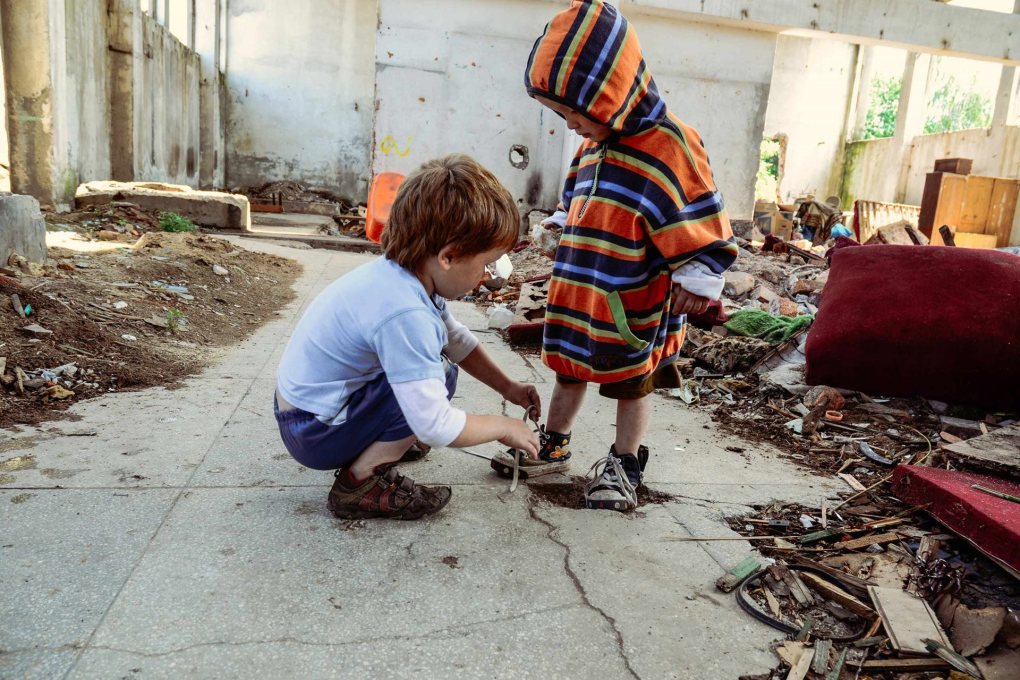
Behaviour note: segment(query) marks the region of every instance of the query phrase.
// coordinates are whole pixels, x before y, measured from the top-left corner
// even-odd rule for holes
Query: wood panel
[[[996,247],[1007,247],[1009,243],[1013,220],[1020,192],[1020,180],[1014,179],[996,178],[990,200],[987,223],[984,233],[996,235]]]
[[[992,193],[995,183],[995,177],[970,176],[966,179],[964,194],[960,208],[959,221],[957,225],[959,231],[980,234],[985,233]]]

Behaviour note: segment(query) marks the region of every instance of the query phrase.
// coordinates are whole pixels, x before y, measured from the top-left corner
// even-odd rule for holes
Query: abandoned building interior
[[[834,680],[865,678],[1020,680],[1020,0],[0,0],[0,574],[0,677],[579,677]],[[529,53],[556,13],[606,2],[620,9],[668,110],[700,134],[727,217],[723,245],[738,254],[704,309],[688,314],[677,360],[679,386],[655,389],[647,438],[656,464],[630,488],[628,512],[591,512],[588,465],[609,474],[620,417],[594,383],[573,428],[573,471],[529,476],[524,454],[499,443],[423,448],[415,477],[454,488],[449,507],[418,523],[338,515],[321,500],[334,475],[298,465],[280,441],[277,367],[304,313],[335,280],[381,259],[388,213],[405,180],[431,159],[467,153],[506,186],[520,216],[519,242],[449,307],[514,383],[535,384],[544,414],[561,387],[544,344],[562,276],[569,215],[558,209],[582,137],[524,87]],[[521,418],[517,404],[462,369],[452,407]]]

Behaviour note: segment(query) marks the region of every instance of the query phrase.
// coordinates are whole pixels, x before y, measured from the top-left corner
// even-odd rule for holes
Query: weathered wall
[[[186,47],[148,15],[142,15],[143,60],[134,85],[135,147],[134,167],[135,178],[199,186],[200,87],[201,66],[198,55]]]
[[[9,171],[10,163],[7,127],[7,111],[3,48],[2,16],[0,19],[0,192],[10,192],[10,175]]]
[[[897,203],[902,202],[897,195],[897,184],[900,171],[902,154],[902,143],[896,138],[887,138],[848,143],[846,147],[842,185],[839,194],[846,209],[851,209],[854,200],[861,199]]]
[[[910,165],[905,202],[920,205],[926,174],[933,171],[935,159],[961,157],[974,159],[972,171],[974,175],[1020,178],[1020,126],[1008,126],[995,131],[980,129],[920,136],[914,138],[910,154]]]
[[[1020,126],[1007,126],[996,131],[980,129],[914,137],[906,154],[909,159],[905,194],[897,193],[898,178],[901,172],[901,143],[893,138],[855,142],[847,145],[844,181],[844,191],[851,201],[858,198],[872,200],[920,205],[926,174],[933,170],[935,160],[940,158],[961,157],[974,159],[972,174],[1016,178],[1020,177]],[[1018,206],[1011,243],[1020,246],[1020,206]]]
[[[13,190],[34,196],[44,204],[66,205],[72,202],[78,183],[100,179],[152,180],[194,185],[199,184],[200,95],[199,57],[138,10],[138,0],[0,0],[3,21],[7,115]]]
[[[69,0],[62,3],[50,3],[50,16],[53,44],[51,68],[54,86],[54,127],[55,196],[58,203],[71,202],[79,182],[110,177],[110,109],[108,63],[107,14],[105,4],[86,0]]]
[[[792,201],[798,197],[810,194],[821,200],[840,193],[846,116],[852,96],[858,46],[831,40],[779,36],[763,136],[785,135],[787,139],[785,168],[779,184],[779,192],[783,201]]]
[[[382,0],[377,58],[377,114],[375,124],[374,171],[410,171],[426,159],[453,151],[466,151],[495,172],[517,198],[523,210],[554,207],[564,176],[564,144],[569,157],[577,143],[562,121],[528,97],[523,87],[523,73],[530,48],[558,7],[547,2],[520,0],[499,2],[499,8],[485,11],[469,0],[442,0],[425,4],[409,0]],[[761,136],[775,41],[774,35],[664,19],[635,11],[625,11],[639,35],[646,59],[661,92],[674,113],[698,129],[709,152],[718,183],[733,214],[750,213],[758,155],[747,151]],[[517,149],[528,149],[528,166],[522,169]],[[725,50],[716,49],[721,42],[730,46]]]
[[[374,55],[378,12],[376,0],[230,0],[227,49],[228,94],[226,183],[230,186],[257,185],[270,180],[296,180],[364,200],[369,179],[374,89]]]
[[[4,84],[3,55],[3,28],[0,24],[0,192],[10,192],[10,151],[7,145],[7,90]]]

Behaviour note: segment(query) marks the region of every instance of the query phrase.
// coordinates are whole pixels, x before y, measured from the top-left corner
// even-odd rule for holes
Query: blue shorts
[[[298,409],[280,412],[274,396],[274,412],[284,444],[294,459],[306,467],[321,470],[330,470],[348,466],[375,442],[398,441],[414,434],[407,423],[389,383],[384,374],[353,393],[347,404],[347,418],[342,424],[328,425],[321,422],[311,413]],[[451,400],[455,392],[459,370],[456,365],[445,361],[447,397]]]

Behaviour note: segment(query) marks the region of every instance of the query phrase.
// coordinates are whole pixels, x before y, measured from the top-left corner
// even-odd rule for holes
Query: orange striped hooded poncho
[[[611,128],[614,134],[605,142],[584,141],[574,156],[563,191],[561,209],[568,213],[551,277],[543,340],[543,361],[558,374],[579,380],[606,383],[638,378],[675,359],[684,338],[684,316],[671,316],[671,272],[688,261],[698,261],[719,274],[734,262],[738,250],[699,135],[667,110],[642,56],[635,32],[616,8],[599,0],[575,0],[570,7],[555,16],[532,49],[525,78],[528,93],[557,101]]]

